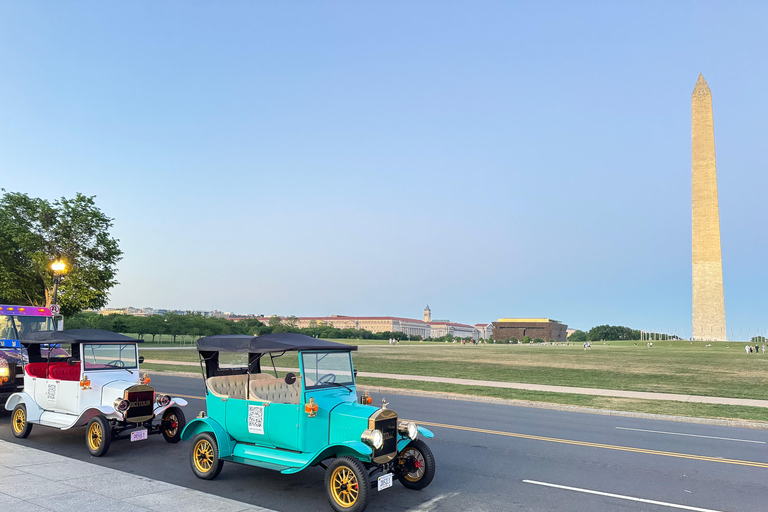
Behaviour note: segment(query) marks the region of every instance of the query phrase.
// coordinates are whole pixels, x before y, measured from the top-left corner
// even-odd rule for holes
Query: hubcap
[[[203,473],[210,471],[213,465],[213,447],[209,441],[205,439],[201,439],[195,446],[193,454],[194,462],[195,465],[198,470]]]
[[[171,428],[166,429],[166,433],[169,437],[173,437],[176,435],[178,426],[178,419],[175,414],[171,414],[167,417],[167,421]]]
[[[411,482],[418,482],[423,476],[425,471],[424,467],[425,465],[424,458],[421,452],[414,448],[405,448],[406,467],[409,469],[413,468],[413,470],[404,474],[404,477]]]
[[[18,409],[14,415],[13,420],[13,428],[16,433],[21,433],[25,426],[26,420],[24,411],[22,409]]]
[[[335,469],[331,477],[331,489],[332,495],[336,503],[342,507],[347,508],[351,507],[356,503],[359,494],[358,481],[353,471],[344,465]]]
[[[102,443],[103,435],[103,431],[100,423],[94,422],[89,429],[89,435],[88,439],[89,445],[92,450],[98,450]]]

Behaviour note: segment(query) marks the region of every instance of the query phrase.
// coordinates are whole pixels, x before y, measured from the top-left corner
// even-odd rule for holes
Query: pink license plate
[[[147,439],[148,435],[148,433],[147,429],[140,429],[142,430],[138,430],[131,432],[131,442],[143,440]]]

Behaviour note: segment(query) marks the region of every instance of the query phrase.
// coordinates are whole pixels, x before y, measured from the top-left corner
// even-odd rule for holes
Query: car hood
[[[332,443],[353,440],[358,441],[364,431],[368,429],[368,420],[378,409],[374,407],[353,402],[348,402],[337,405],[331,412],[330,425],[331,423],[330,436],[329,441]]]
[[[107,383],[102,386],[102,403],[105,404],[111,405],[115,399],[125,397],[125,390],[138,384],[137,383],[125,380],[116,380]]]

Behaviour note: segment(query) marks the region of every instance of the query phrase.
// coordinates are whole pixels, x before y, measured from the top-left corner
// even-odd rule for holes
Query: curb
[[[464,401],[486,403],[519,407],[556,410],[561,411],[646,419],[724,426],[760,430],[768,430],[768,423],[739,420],[735,420],[679,416],[600,409],[579,406],[563,405],[544,402],[504,399],[489,397],[479,397],[454,393],[425,391],[413,391],[396,388],[379,387],[359,385],[359,389],[371,392],[385,393],[397,395],[416,396],[427,396],[435,398]]]

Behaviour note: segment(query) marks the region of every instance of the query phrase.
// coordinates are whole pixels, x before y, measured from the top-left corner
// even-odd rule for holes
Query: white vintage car
[[[167,395],[156,395],[154,388],[148,385],[149,377],[139,374],[139,365],[144,359],[138,356],[138,340],[108,331],[85,329],[32,332],[20,340],[29,361],[24,366],[24,390],[10,396],[5,405],[6,410],[12,411],[11,424],[13,435],[18,438],[27,438],[34,424],[65,430],[86,425],[86,445],[92,456],[106,455],[112,440],[127,439],[138,441],[147,439],[148,435],[161,433],[168,443],[177,443],[186,422],[181,407],[188,404],[185,400]],[[70,357],[55,356],[59,352],[49,349],[55,346],[69,347]]]

